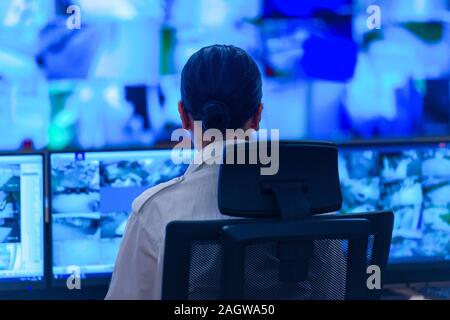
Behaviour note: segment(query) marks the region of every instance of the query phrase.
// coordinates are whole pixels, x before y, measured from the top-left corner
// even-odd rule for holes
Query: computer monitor
[[[147,189],[155,185],[184,174],[191,156],[191,151],[180,151],[185,159],[181,165],[171,159],[172,150],[165,150],[84,152],[50,153],[50,198],[52,246],[52,284],[56,286],[65,285],[69,275],[79,270],[82,282],[88,284],[103,284],[109,281],[128,218],[131,212],[131,205],[134,199]]]
[[[393,142],[345,145],[340,147],[339,168],[343,199],[342,213],[351,213],[384,210],[393,210],[395,217],[393,235],[390,253],[387,283],[401,283],[443,281],[450,281],[450,140],[445,141]]]
[[[0,291],[40,288],[45,285],[44,274],[44,177],[44,163],[42,155],[12,155],[0,154]]]

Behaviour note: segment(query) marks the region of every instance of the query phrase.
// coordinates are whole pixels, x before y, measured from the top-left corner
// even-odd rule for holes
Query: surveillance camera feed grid
[[[133,199],[148,188],[182,175],[186,169],[188,165],[176,165],[171,161],[170,154],[159,157],[151,157],[147,159],[129,160],[77,160],[59,159],[52,162],[51,180],[52,184],[52,201],[53,265],[55,277],[66,274],[66,268],[71,265],[80,265],[83,275],[111,273],[130,212]]]
[[[343,198],[342,213],[348,213],[367,212],[381,210],[392,210],[395,216],[390,258],[391,262],[446,260],[450,259],[450,148],[429,148],[425,149],[378,151],[365,150],[341,153],[340,157],[339,166]]]

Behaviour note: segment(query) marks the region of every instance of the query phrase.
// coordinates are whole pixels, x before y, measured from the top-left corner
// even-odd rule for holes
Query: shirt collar
[[[196,171],[204,165],[216,165],[222,162],[224,146],[228,146],[237,143],[243,143],[247,141],[244,139],[231,139],[229,140],[213,142],[209,144],[200,150],[196,152],[192,162],[185,173],[185,176],[190,174]]]

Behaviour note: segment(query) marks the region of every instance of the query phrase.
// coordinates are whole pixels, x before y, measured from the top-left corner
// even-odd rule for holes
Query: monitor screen
[[[30,282],[37,283],[43,280],[44,276],[44,200],[43,157],[39,155],[0,155],[0,289],[10,289]]]
[[[149,150],[145,151],[123,151],[64,153],[54,153],[50,155],[51,174],[50,172],[51,196],[50,201],[52,220],[52,231],[53,279],[64,279],[75,270],[80,270],[81,278],[91,279],[108,278],[113,270],[115,261],[128,218],[131,212],[131,205],[134,199],[147,189],[155,185],[182,175],[187,168],[188,164],[175,164],[171,157],[173,150]],[[184,151],[186,156],[190,158],[190,152]]]
[[[384,210],[392,210],[395,216],[390,255],[390,265],[398,264],[423,263],[450,261],[450,143],[401,144],[342,147],[340,151],[339,168],[343,199],[342,213],[351,213]]]

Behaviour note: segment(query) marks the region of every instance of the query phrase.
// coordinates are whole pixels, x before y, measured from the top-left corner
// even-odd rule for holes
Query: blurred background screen
[[[177,110],[181,69],[190,55],[203,46],[219,43],[236,45],[248,51],[258,63],[263,74],[263,101],[265,108],[262,121],[262,128],[279,129],[282,139],[330,139],[344,141],[355,139],[396,138],[450,135],[450,0],[330,0],[324,1],[265,0],[0,0],[0,150],[16,150],[24,148],[59,150],[74,148],[99,149],[103,148],[151,146],[169,141],[172,130],[180,126]],[[377,5],[381,10],[381,26],[369,25],[373,12],[368,11],[369,5]]]

